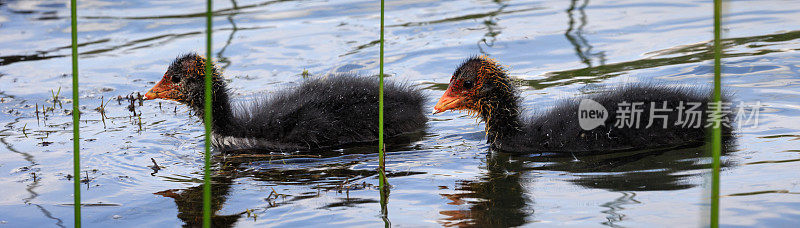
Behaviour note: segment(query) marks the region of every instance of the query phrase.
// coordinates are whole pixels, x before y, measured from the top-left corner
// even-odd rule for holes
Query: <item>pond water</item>
[[[708,222],[709,160],[703,147],[578,157],[516,156],[488,151],[483,125],[463,113],[449,112],[431,116],[425,133],[388,147],[387,169],[392,187],[388,200],[387,218],[382,220],[376,179],[377,155],[373,147],[332,151],[321,155],[291,154],[214,157],[214,225],[218,226],[384,226],[533,226],[540,225],[636,227],[677,225],[702,226]],[[669,1],[658,4],[636,1],[388,1],[386,7],[386,70],[390,80],[407,82],[425,90],[431,110],[457,65],[468,56],[487,55],[507,66],[514,77],[519,78],[527,114],[547,110],[559,100],[635,82],[710,87],[712,79],[711,43],[713,28],[711,1]],[[155,227],[196,226],[201,222],[203,156],[203,127],[182,105],[164,100],[134,103],[135,113],[128,110],[130,102],[116,98],[145,91],[160,79],[173,57],[190,52],[205,53],[205,5],[197,1],[116,1],[79,0],[81,147],[83,224],[88,227]],[[73,225],[71,83],[69,1],[0,1],[0,186],[0,224],[16,227],[69,227]],[[722,157],[721,223],[726,226],[787,226],[800,224],[800,69],[800,1],[730,1],[725,8],[724,33],[726,53],[723,82],[737,102],[762,103],[758,125],[736,129],[736,146]],[[348,71],[371,75],[378,72],[379,1],[271,1],[215,0],[214,52],[237,100],[244,101],[302,83],[304,69],[314,77]],[[164,168],[154,173],[152,159]]]

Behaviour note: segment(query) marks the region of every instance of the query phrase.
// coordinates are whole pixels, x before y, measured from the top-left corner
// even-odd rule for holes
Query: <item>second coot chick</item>
[[[268,152],[280,152],[311,151],[321,149],[333,149],[351,144],[376,141],[378,134],[378,80],[374,78],[341,75],[305,81],[298,87],[278,92],[270,96],[248,103],[231,104],[226,83],[216,68],[212,67],[213,71],[212,104],[212,145],[223,151],[235,151],[242,150]],[[193,53],[178,57],[168,68],[161,81],[145,94],[146,99],[162,99],[173,100],[189,106],[199,118],[203,119],[204,107],[204,86],[205,64],[210,64],[202,57]],[[388,137],[417,132],[424,128],[427,120],[423,112],[422,106],[424,98],[420,91],[401,84],[385,82],[384,134]]]
[[[573,100],[563,101],[547,112],[530,118],[521,117],[520,98],[516,89],[504,68],[491,59],[483,57],[474,57],[467,60],[454,72],[448,88],[435,107],[435,113],[451,110],[465,110],[476,116],[486,123],[486,131],[487,141],[493,149],[509,152],[523,153],[544,152],[608,152],[686,146],[703,143],[710,128],[706,127],[710,94],[686,88],[670,88],[652,85],[631,85],[618,88],[614,91],[595,94]],[[606,118],[602,125],[586,131],[579,122],[579,105],[584,99],[589,99],[607,109]],[[626,110],[640,110],[637,127],[630,118],[618,118],[619,113],[629,117],[634,113]],[[732,130],[729,126],[721,124],[723,135],[730,135]],[[686,113],[701,113],[702,118],[687,119]],[[651,103],[655,105],[652,125],[648,127],[650,120]],[[721,118],[729,121],[733,121],[733,113],[727,113]],[[634,109],[628,105],[635,103],[640,103]],[[629,121],[621,124],[616,122],[620,119]],[[678,109],[682,104],[684,115]],[[672,111],[658,111],[672,108]]]

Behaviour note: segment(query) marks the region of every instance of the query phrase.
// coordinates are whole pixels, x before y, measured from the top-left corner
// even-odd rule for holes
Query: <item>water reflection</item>
[[[593,46],[589,44],[584,35],[584,28],[587,24],[587,17],[585,12],[585,8],[588,4],[590,0],[583,0],[582,4],[576,8],[578,0],[572,0],[570,6],[566,11],[569,17],[568,28],[564,34],[569,41],[574,47],[576,54],[587,67],[593,67],[592,60],[595,59],[601,65],[605,65],[605,52],[592,52]],[[579,19],[580,23],[576,29],[575,26],[575,19],[574,10],[577,9],[580,17]]]
[[[297,169],[269,168],[276,164],[287,163],[292,164],[304,159],[278,159],[271,161],[266,161],[262,159],[241,158],[231,162],[226,162],[224,170],[216,173],[212,180],[212,227],[232,227],[240,219],[246,215],[250,217],[249,213],[262,212],[272,208],[295,203],[305,200],[314,200],[326,194],[339,194],[345,197],[338,197],[332,202],[326,203],[319,208],[328,209],[358,207],[365,204],[374,204],[380,202],[372,197],[366,198],[353,197],[349,194],[357,191],[372,190],[379,188],[365,181],[369,178],[374,178],[378,175],[376,170],[366,170],[352,169],[359,161],[355,161]],[[217,215],[220,210],[229,198],[236,198],[230,194],[237,178],[247,178],[264,184],[295,185],[305,186],[312,190],[295,195],[278,192],[274,189],[263,193],[267,196],[263,199],[266,204],[246,211],[228,215]],[[173,198],[179,212],[177,216],[184,223],[184,227],[198,227],[202,226],[203,210],[203,184],[185,189],[171,189],[153,193],[166,197]],[[425,174],[425,172],[390,172],[386,175],[391,178]],[[387,227],[391,224],[388,219],[388,208],[382,207],[382,217]]]
[[[692,177],[702,175],[710,166],[708,154],[704,145],[692,147],[656,150],[636,151],[621,153],[594,155],[579,155],[575,157],[551,157],[547,156],[520,158],[537,164],[532,170],[539,170],[562,171],[575,174],[576,178],[568,181],[587,188],[602,189],[613,191],[646,191],[686,189],[697,186],[696,182],[686,181]],[[723,155],[734,150],[733,137],[728,137]],[[730,161],[723,162],[722,167],[729,167],[733,165]]]
[[[697,44],[677,46],[673,48],[647,53],[655,57],[666,56],[659,58],[645,58],[632,61],[592,66],[584,68],[550,72],[546,73],[543,79],[524,80],[525,84],[533,89],[540,89],[557,86],[568,85],[575,83],[595,83],[624,74],[629,71],[691,63],[698,63],[713,59],[712,41]],[[791,31],[783,33],[723,39],[722,45],[726,52],[722,54],[723,59],[750,56],[759,56],[774,53],[795,51],[793,49],[779,48],[768,49],[764,47],[777,45],[800,38],[800,31]],[[710,69],[704,73],[711,73]]]
[[[233,18],[239,11],[238,3],[234,0],[231,0],[233,13],[229,14],[227,17],[228,22],[231,24],[231,31],[227,40],[224,46],[220,50],[217,54],[218,62],[222,63],[220,66],[223,73],[231,63],[229,59],[223,55],[225,51],[232,42],[234,36],[239,29],[236,24]]]
[[[384,223],[384,227],[387,228],[391,227],[391,222],[389,218],[388,202],[390,192],[390,188],[386,187],[388,188],[380,189],[379,188],[380,194],[380,198],[381,198],[380,202],[381,208],[381,219],[382,219]]]
[[[452,194],[440,194],[450,200],[450,205],[469,205],[469,209],[439,211],[447,217],[439,222],[446,226],[509,227],[527,224],[526,218],[534,214],[532,198],[526,198],[525,189],[522,184],[531,185],[536,179],[527,174],[539,171],[558,171],[570,173],[573,178],[567,181],[586,188],[620,192],[622,196],[600,206],[609,208],[600,212],[607,214],[606,221],[601,224],[616,227],[615,223],[623,220],[627,216],[623,213],[624,205],[637,204],[635,191],[654,191],[687,189],[697,186],[700,181],[693,180],[705,174],[710,167],[707,151],[705,145],[696,145],[691,147],[592,155],[587,154],[549,155],[542,154],[516,155],[490,150],[486,158],[485,174],[476,180],[462,180],[457,182],[456,190],[464,192]],[[735,137],[725,137],[723,156],[735,150]],[[723,160],[722,168],[733,167],[733,162]]]
[[[178,212],[177,217],[184,222],[183,227],[202,227],[203,221],[203,184],[185,189],[172,189],[154,193],[154,194],[174,199]],[[216,176],[211,178],[212,187],[211,188],[211,208],[212,212],[211,221],[211,227],[232,227],[245,212],[229,215],[217,215],[217,212],[221,209],[228,197],[230,189],[233,183],[231,178],[223,176]]]
[[[155,16],[84,16],[79,18],[88,19],[115,19],[138,20],[166,19],[187,18],[202,18],[206,17],[206,11],[201,12],[182,14],[157,15]],[[240,10],[247,9],[260,8],[268,6],[277,3],[293,1],[294,0],[274,0],[270,1],[267,1],[251,4],[239,6],[236,4],[230,8],[215,9],[212,13],[213,16],[225,16],[238,14]]]
[[[502,32],[497,24],[497,20],[496,16],[501,13],[509,5],[500,0],[494,0],[493,2],[499,6],[497,10],[492,12],[488,14],[488,18],[484,20],[482,24],[486,27],[487,32],[485,33],[483,38],[479,41],[477,45],[481,53],[485,55],[490,55],[482,48],[481,43],[485,44],[489,48],[493,47],[496,40],[496,36]]]
[[[703,43],[678,46],[645,54],[652,55],[653,57],[624,62],[605,64],[603,59],[601,65],[582,68],[548,72],[542,78],[521,80],[523,84],[532,90],[536,90],[579,83],[586,84],[599,83],[605,80],[619,76],[635,70],[654,68],[693,63],[699,63],[713,59],[712,42],[708,41]],[[727,50],[722,55],[723,59],[740,57],[765,55],[773,53],[790,52],[798,50],[778,47],[770,49],[765,47],[782,45],[788,41],[800,39],[800,31],[791,31],[789,32],[764,35],[723,39],[723,49]],[[446,91],[449,83],[431,83],[426,89]],[[579,45],[575,48],[581,56],[587,52],[581,52],[583,46]],[[703,68],[705,74],[713,72],[711,68]]]
[[[18,154],[31,165],[24,167],[24,170],[31,171],[31,183],[26,186],[25,190],[29,193],[28,197],[21,199],[27,205],[32,205],[39,209],[43,216],[54,221],[56,226],[60,227],[64,227],[62,219],[53,216],[51,212],[38,203],[34,203],[36,198],[38,198],[40,194],[35,190],[41,186],[41,177],[37,177],[37,173],[40,169],[36,166],[39,166],[38,162],[35,160],[34,156],[29,153],[23,152],[16,149],[9,143],[7,141],[6,137],[13,135],[11,130],[13,129],[14,124],[18,123],[22,117],[18,117],[13,121],[6,124],[4,129],[0,131],[0,135],[4,136],[0,138],[0,143],[2,143],[8,151]]]
[[[387,227],[391,224],[388,218],[388,191],[379,202],[372,197],[368,198],[351,197],[350,192],[369,190],[378,190],[377,186],[368,183],[367,178],[376,178],[378,171],[370,169],[354,169],[353,167],[363,163],[365,159],[376,159],[376,147],[372,144],[339,150],[331,150],[310,154],[276,154],[254,152],[215,156],[213,163],[221,168],[212,175],[212,227],[231,227],[248,212],[241,212],[229,215],[218,215],[217,213],[231,196],[230,188],[238,183],[234,182],[240,178],[247,178],[251,181],[261,183],[267,186],[275,184],[280,185],[293,185],[306,186],[310,191],[295,195],[280,193],[273,189],[265,199],[266,205],[251,210],[249,212],[258,212],[308,199],[314,199],[328,193],[345,195],[320,207],[326,209],[333,209],[343,207],[355,207],[366,204],[381,203],[381,217]],[[157,192],[153,194],[174,198],[179,212],[177,216],[184,223],[184,227],[197,227],[202,226],[203,184],[185,189],[171,189]],[[414,142],[421,140],[426,133],[419,132],[390,138],[385,141],[389,152],[412,150]],[[408,171],[387,171],[387,178],[393,178],[424,174],[426,172]]]
[[[609,215],[606,217],[607,221],[601,223],[604,225],[612,227],[622,227],[616,224],[617,223],[623,221],[626,217],[626,215],[622,213],[625,205],[640,204],[640,202],[635,199],[637,193],[633,192],[619,192],[623,195],[614,200],[600,205],[609,209],[601,211],[601,212]]]
[[[708,160],[701,147],[607,155],[553,157],[504,155],[478,156],[449,148],[482,146],[483,132],[455,135],[446,133],[474,129],[474,121],[452,115],[431,124],[434,134],[415,146],[394,147],[403,158],[393,160],[416,172],[389,173],[390,177],[417,175],[389,183],[398,184],[384,205],[379,205],[374,183],[375,145],[365,146],[363,151],[331,151],[318,156],[300,157],[251,155],[227,158],[213,179],[214,226],[307,225],[329,219],[344,224],[379,226],[383,217],[400,226],[430,226],[430,220],[448,226],[512,226],[554,220],[583,225],[636,226],[674,222],[643,219],[657,211],[675,207],[688,209],[670,211],[690,224],[699,206],[693,199],[668,199],[669,196],[699,193]],[[568,2],[476,1],[411,1],[390,7],[387,15],[395,36],[415,37],[388,46],[387,53],[403,57],[395,61],[396,75],[413,83],[450,79],[438,64],[476,51],[498,55],[527,79],[528,93],[544,95],[532,104],[548,103],[553,96],[576,87],[552,88],[564,85],[600,83],[614,85],[626,74],[645,80],[655,75],[671,83],[692,83],[684,78],[708,76],[711,52],[707,30],[702,3],[627,3],[575,0]],[[88,140],[86,168],[101,168],[105,175],[92,182],[93,200],[120,203],[116,208],[98,208],[83,217],[94,225],[132,226],[161,221],[157,226],[200,226],[202,185],[186,188],[169,178],[197,178],[202,162],[190,148],[202,148],[200,124],[184,116],[181,108],[164,102],[166,113],[146,105],[142,108],[145,129],[140,131],[123,106],[109,106],[110,128],[100,128],[100,117],[92,111],[101,95],[108,97],[144,90],[153,73],[163,73],[162,53],[173,53],[202,48],[204,7],[188,2],[156,3],[138,0],[124,4],[112,1],[87,1],[80,10],[81,22],[114,27],[81,34],[80,48],[85,79],[87,116],[86,133]],[[58,108],[41,127],[34,124],[35,114],[24,102],[48,103],[49,90],[68,84],[69,57],[67,7],[62,1],[0,1],[0,23],[8,43],[0,56],[0,76],[7,86],[0,90],[0,117],[7,129],[0,132],[0,143],[10,161],[0,162],[0,167],[33,169],[6,174],[10,192],[20,196],[7,200],[8,223],[33,222],[60,227],[72,220],[71,207],[56,205],[70,200],[71,181],[65,180],[62,170],[71,170],[69,117]],[[797,98],[792,82],[797,72],[797,27],[784,26],[798,7],[783,4],[780,10],[758,6],[736,14],[729,33],[744,37],[725,39],[727,67],[741,69],[730,75],[738,97],[776,102],[766,119],[766,130],[742,133],[746,152],[724,158],[731,177],[727,195],[729,224],[786,224],[797,212],[791,182],[758,170],[790,171],[797,160],[796,129],[790,126],[798,113],[793,101]],[[367,68],[376,53],[374,1],[234,1],[216,9],[217,59],[222,67],[264,78],[237,86],[245,93],[277,90],[300,79],[287,74],[311,63],[344,59],[342,69]],[[151,177],[147,166],[152,156],[168,168]],[[548,184],[555,182],[569,190],[569,196],[552,196]],[[618,23],[622,11],[633,17],[650,16],[647,21]],[[670,41],[646,45],[649,36],[665,36]],[[457,180],[456,192],[435,191],[436,186],[451,185]],[[281,194],[277,200],[267,200],[271,185]],[[142,204],[159,206],[156,212],[138,210]],[[258,222],[247,216],[247,209],[257,209]],[[323,62],[310,70],[323,72],[330,70]],[[575,219],[574,214],[588,211],[588,219]],[[550,211],[552,201],[563,206],[561,211]],[[30,138],[20,138],[26,121]],[[605,56],[627,60],[605,63]],[[346,38],[349,43],[318,41]],[[730,161],[731,157],[743,157],[741,165]],[[446,83],[425,89],[445,90]],[[45,143],[37,135],[52,134]],[[274,69],[282,77],[269,77]],[[269,220],[266,215],[287,217]],[[337,54],[353,54],[340,59]]]
[[[486,159],[486,168],[487,173],[477,180],[464,180],[457,182],[456,190],[465,192],[452,194],[440,194],[453,202],[447,203],[453,205],[470,205],[468,210],[455,210],[439,211],[440,214],[447,216],[441,223],[446,226],[508,227],[524,225],[527,216],[534,212],[523,209],[533,200],[523,196],[524,189],[521,185],[521,176],[526,169],[523,163],[510,155],[505,153],[494,153],[490,152]]]
[[[532,7],[515,10],[509,10],[505,11],[503,10],[507,5],[501,0],[493,0],[501,7],[497,10],[484,13],[468,14],[459,16],[446,18],[435,20],[402,23],[402,24],[387,25],[386,27],[414,27],[434,25],[439,24],[448,23],[471,20],[487,17],[494,18],[490,20],[496,20],[495,16],[501,15],[505,15],[526,12],[536,10],[540,10],[544,8],[540,7]]]
[[[122,52],[157,47],[182,38],[186,38],[195,36],[199,36],[205,33],[205,28],[198,27],[186,32],[181,32],[165,31],[149,34],[145,38],[135,39],[117,44],[108,44],[114,39],[104,38],[87,41],[79,41],[79,54],[81,58],[88,58],[95,57],[112,52]],[[232,41],[236,32],[242,30],[255,30],[274,27],[275,26],[260,26],[238,27],[234,20],[234,16],[240,14],[243,9],[258,7],[263,7],[283,1],[269,1],[260,3],[241,6],[234,0],[232,0],[232,7],[218,10],[213,14],[216,16],[226,16],[232,27],[230,28],[213,28],[214,32],[223,32],[231,29],[231,32],[226,43],[218,53],[218,56],[223,63],[222,68],[226,67],[231,64],[223,54]],[[68,45],[51,48],[36,50],[30,50],[30,54],[22,54],[0,55],[0,66],[21,62],[45,60],[56,58],[66,57],[71,54],[63,52],[68,50],[72,47]],[[84,16],[80,19],[111,19],[116,21],[146,19],[146,20],[184,18],[196,18],[205,17],[205,13],[190,13],[192,14],[159,16],[131,17]],[[21,11],[11,11],[20,14],[46,13],[51,11],[32,10],[19,12]]]

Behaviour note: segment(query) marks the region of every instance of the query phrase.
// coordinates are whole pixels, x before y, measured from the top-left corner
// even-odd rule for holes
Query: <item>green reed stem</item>
[[[79,54],[77,50],[78,45],[77,38],[77,5],[76,0],[70,0],[71,14],[71,33],[72,65],[72,88],[73,108],[72,112],[73,122],[73,172],[74,198],[74,219],[75,223],[74,227],[78,228],[81,227],[81,214],[80,163],[80,145],[79,122],[80,118],[79,103],[78,62],[78,56]]]
[[[383,71],[384,63],[384,46],[385,42],[384,37],[384,20],[385,16],[384,11],[385,7],[384,0],[381,0],[380,31],[380,37],[379,82],[379,133],[378,137],[379,141],[379,190],[380,194],[381,216],[384,223],[384,227],[391,227],[391,224],[388,218],[388,197],[389,193],[388,188],[388,182],[385,173],[385,155],[384,132],[384,69]]]
[[[720,201],[719,197],[720,193],[720,169],[721,163],[720,159],[721,155],[721,124],[715,122],[712,134],[712,154],[713,158],[712,167],[712,178],[711,201],[710,226],[713,228],[719,227],[719,205]],[[715,105],[714,116],[718,117],[721,112],[721,54],[722,50],[720,40],[721,42],[721,0],[714,0],[714,82],[713,101],[719,105]],[[718,118],[716,121],[720,121]]]
[[[379,80],[379,100],[378,119],[379,127],[378,131],[379,165],[379,186],[382,192],[384,191],[388,183],[386,179],[385,172],[385,157],[384,134],[384,69],[383,71],[384,63],[384,2],[385,1],[381,0],[380,41]]]
[[[207,51],[205,69],[205,88],[204,97],[205,101],[204,112],[205,140],[205,148],[204,155],[205,163],[204,167],[203,210],[203,227],[207,228],[211,228],[211,186],[210,179],[211,137],[212,115],[212,51],[212,0],[207,0],[207,10],[206,14],[207,30],[206,45]]]

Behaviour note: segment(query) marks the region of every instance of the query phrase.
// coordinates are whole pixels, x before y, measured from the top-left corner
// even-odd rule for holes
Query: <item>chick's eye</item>
[[[473,82],[468,80],[463,83],[463,88],[466,89],[471,89],[473,86]]]
[[[180,83],[180,77],[176,76],[172,76],[170,77],[172,82],[173,83]]]

